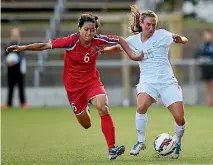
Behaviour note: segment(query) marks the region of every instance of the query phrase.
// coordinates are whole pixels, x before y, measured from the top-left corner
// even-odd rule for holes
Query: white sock
[[[138,142],[145,142],[145,133],[146,125],[148,120],[146,112],[145,114],[140,114],[136,112],[136,120],[135,118],[136,125],[136,129],[138,133]]]
[[[175,130],[176,138],[176,142],[179,143],[181,142],[181,139],[184,134],[186,123],[182,126],[177,125],[176,121],[175,123]]]

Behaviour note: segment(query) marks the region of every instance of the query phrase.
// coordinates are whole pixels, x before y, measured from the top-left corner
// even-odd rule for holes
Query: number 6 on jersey
[[[84,62],[87,63],[89,62],[90,58],[89,57],[89,53],[86,53],[85,57],[84,58]]]

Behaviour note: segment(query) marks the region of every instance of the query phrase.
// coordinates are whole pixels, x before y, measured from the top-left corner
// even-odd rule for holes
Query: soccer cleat
[[[123,146],[115,146],[110,149],[108,157],[109,157],[109,160],[113,160],[117,159],[118,156],[122,155],[125,151],[125,147]]]
[[[181,148],[181,144],[180,143],[176,143],[176,146],[174,152],[172,154],[172,158],[176,159],[180,156]]]
[[[130,151],[130,155],[137,156],[140,152],[141,150],[145,150],[146,149],[146,145],[142,142],[137,142],[132,148]]]

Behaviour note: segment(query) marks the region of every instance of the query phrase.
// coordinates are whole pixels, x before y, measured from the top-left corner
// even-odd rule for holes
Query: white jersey
[[[129,36],[126,40],[126,41],[132,50],[133,51],[137,54],[138,54],[143,51],[144,55],[144,59],[143,60],[138,62],[139,63],[140,71],[140,79],[139,84],[141,83],[164,84],[168,84],[177,83],[177,81],[173,73],[173,71],[168,58],[169,47],[173,42],[172,33],[167,31],[163,29],[158,29],[160,30],[155,30],[154,34],[147,40],[144,42],[141,41],[141,37],[144,33],[140,33],[135,35]]]

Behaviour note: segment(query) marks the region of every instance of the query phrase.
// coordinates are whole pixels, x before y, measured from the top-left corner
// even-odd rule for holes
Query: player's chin
[[[93,38],[94,37],[85,37],[85,41],[90,42]]]
[[[150,38],[152,36],[154,32],[149,32],[148,36],[149,35]]]

